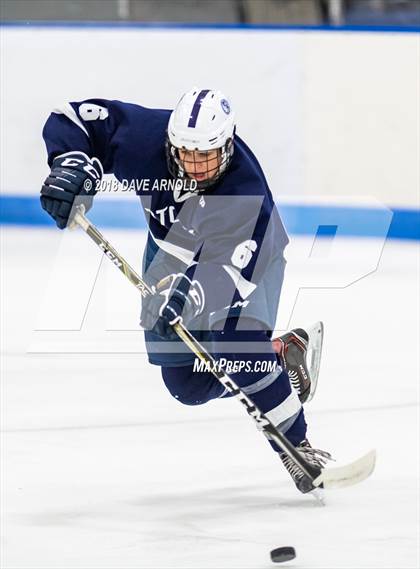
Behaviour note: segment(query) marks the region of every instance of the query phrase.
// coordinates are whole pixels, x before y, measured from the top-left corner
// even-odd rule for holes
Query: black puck
[[[296,553],[294,548],[290,546],[280,547],[275,549],[270,552],[271,560],[276,563],[279,563],[289,561],[296,557]]]

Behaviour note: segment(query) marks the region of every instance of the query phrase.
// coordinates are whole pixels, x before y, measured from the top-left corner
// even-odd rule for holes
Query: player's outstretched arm
[[[43,131],[43,137],[48,151],[48,162],[51,170],[41,189],[41,206],[54,220],[58,228],[64,229],[71,220],[71,213],[74,205],[81,204],[85,205],[85,211],[89,210],[103,175],[105,161],[108,169],[112,167],[113,157],[106,149],[112,147],[111,143],[116,121],[112,119],[110,109],[111,105],[110,101],[94,99],[77,103],[65,103],[53,110],[45,124]]]

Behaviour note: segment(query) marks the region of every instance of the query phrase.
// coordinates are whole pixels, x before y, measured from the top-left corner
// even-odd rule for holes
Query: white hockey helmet
[[[197,183],[198,189],[204,189],[217,182],[226,170],[231,160],[233,153],[233,141],[235,129],[235,117],[229,101],[220,91],[194,88],[184,94],[171,114],[168,125],[166,146],[168,167],[172,175],[177,178],[186,178],[185,165],[180,159],[178,150],[197,151],[201,154],[220,148],[219,163],[214,175],[205,181]]]

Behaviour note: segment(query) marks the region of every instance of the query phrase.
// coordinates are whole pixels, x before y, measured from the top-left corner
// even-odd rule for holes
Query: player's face
[[[184,169],[186,173],[189,177],[197,180],[197,182],[209,180],[217,174],[220,164],[220,150],[216,149],[207,151],[193,151],[182,149],[178,149],[178,153]]]

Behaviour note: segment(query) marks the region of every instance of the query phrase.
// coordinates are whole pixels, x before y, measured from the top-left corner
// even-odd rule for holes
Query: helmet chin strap
[[[224,147],[221,148],[221,161],[220,165],[218,169],[218,175],[219,175],[223,174],[226,170],[227,167],[230,162],[227,150],[227,147],[230,143],[230,141],[227,141],[224,146]]]

